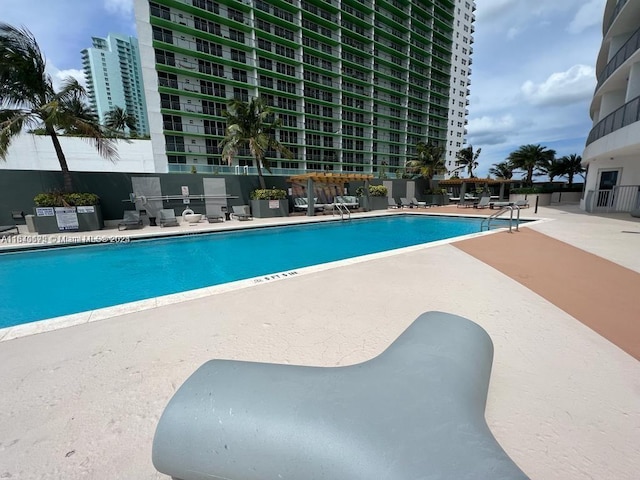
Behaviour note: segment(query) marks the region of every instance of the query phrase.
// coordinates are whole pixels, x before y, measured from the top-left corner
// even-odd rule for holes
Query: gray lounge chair
[[[388,197],[388,207],[391,208],[400,208],[399,204],[396,201],[393,197]]]
[[[473,205],[474,208],[482,209],[484,208],[488,208],[490,205],[490,196],[486,196],[481,198],[478,202]]]
[[[134,210],[125,210],[123,216],[123,220],[118,223],[118,230],[138,229],[143,228],[143,223],[141,219],[138,211]]]
[[[161,209],[159,213],[159,217],[160,227],[164,227],[179,226],[178,218],[177,220],[174,209]]]
[[[460,480],[497,479],[524,480],[528,478],[508,456],[489,430],[484,417],[494,347],[489,336],[479,325],[461,317],[441,312],[429,312],[422,315],[378,357],[357,365],[327,368],[212,359],[196,370],[176,392],[160,418],[153,441],[152,460],[157,470],[174,478],[185,480],[216,479],[308,479],[321,480],[422,479],[426,478]]]
[[[241,221],[252,220],[253,218],[251,214],[249,212],[249,207],[247,206],[232,206],[233,212],[230,216],[237,218],[237,220]]]
[[[404,197],[403,196],[400,200],[401,203],[400,204],[402,208],[413,208],[413,203],[406,198]]]
[[[9,235],[14,235],[19,234],[19,229],[17,225],[3,225],[5,226],[0,226],[0,238],[5,237]]]
[[[416,197],[412,197],[412,202],[416,207],[421,208],[427,208],[427,203],[425,202],[421,202],[416,199]]]

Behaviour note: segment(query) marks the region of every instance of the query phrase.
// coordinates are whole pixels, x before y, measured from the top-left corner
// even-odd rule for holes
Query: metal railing
[[[515,230],[519,232],[520,214],[520,207],[516,205],[503,206],[498,212],[497,212],[486,218],[482,220],[481,225],[480,232],[484,231],[485,221],[486,223],[487,231],[489,231],[491,227],[491,220],[495,219],[503,214],[508,211],[510,212],[509,225],[509,232],[512,233],[513,220],[513,214],[514,208],[517,212],[517,215],[515,224],[516,226]]]
[[[630,212],[635,209],[640,208],[640,185],[619,185],[609,189],[588,190],[586,198],[586,210],[589,212],[603,212],[607,213],[626,212]]]
[[[336,215],[336,209],[340,215],[342,221],[343,219],[344,221],[346,215],[348,220],[352,219],[351,218],[351,213],[347,206],[343,203],[338,202],[334,202],[333,204],[332,202],[332,216]]]
[[[608,115],[594,126],[590,132],[587,139],[586,146],[601,138],[617,130],[636,122],[640,120],[640,96],[631,100]]]

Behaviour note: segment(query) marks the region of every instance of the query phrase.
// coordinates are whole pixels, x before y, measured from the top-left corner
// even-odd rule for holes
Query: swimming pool
[[[290,270],[479,232],[482,218],[471,218],[394,215],[384,217],[338,222],[327,222],[279,227],[271,227],[134,241],[124,244],[89,245],[0,254],[0,328],[221,284]]]

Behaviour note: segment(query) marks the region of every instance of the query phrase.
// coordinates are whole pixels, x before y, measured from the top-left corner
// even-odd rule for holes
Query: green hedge
[[[251,192],[250,198],[253,200],[276,200],[285,199],[287,195],[286,191],[281,189],[271,188],[273,189],[257,189]]]
[[[38,194],[34,198],[34,202],[37,207],[54,207],[77,206],[83,206],[98,205],[100,202],[98,195],[91,193],[72,193],[51,192]]]

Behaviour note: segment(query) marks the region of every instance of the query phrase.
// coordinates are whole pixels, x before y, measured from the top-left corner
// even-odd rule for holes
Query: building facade
[[[98,116],[101,123],[105,124],[105,114],[116,107],[120,107],[136,118],[136,133],[141,136],[149,136],[149,127],[146,109],[146,103],[140,59],[140,54],[137,38],[115,34],[111,34],[106,38],[92,37],[93,46],[82,51],[83,68],[87,84],[88,95],[91,107]]]
[[[597,85],[590,108],[593,127],[589,134],[583,154],[583,164],[588,168],[585,186],[585,194],[580,206],[588,211],[629,211],[640,208],[640,0],[607,0],[603,18],[603,40],[596,62]]]
[[[466,141],[469,109],[468,111],[471,79],[470,81],[473,47],[473,38],[476,6],[474,0],[456,0],[455,11],[451,68],[449,121],[445,157],[445,165],[448,171],[445,178],[450,178],[458,165],[456,158],[457,152],[466,146]]]
[[[414,158],[417,142],[428,142],[445,147],[448,135],[455,0],[251,0],[236,1],[192,0],[135,0],[135,9],[156,171],[178,172],[255,173],[255,166],[248,152],[241,152],[230,166],[221,161],[219,146],[226,125],[223,113],[230,98],[246,100],[258,96],[264,97],[283,122],[276,136],[294,155],[293,159],[270,157],[273,174],[289,175],[310,171],[361,172],[392,178],[403,173],[406,162]]]

